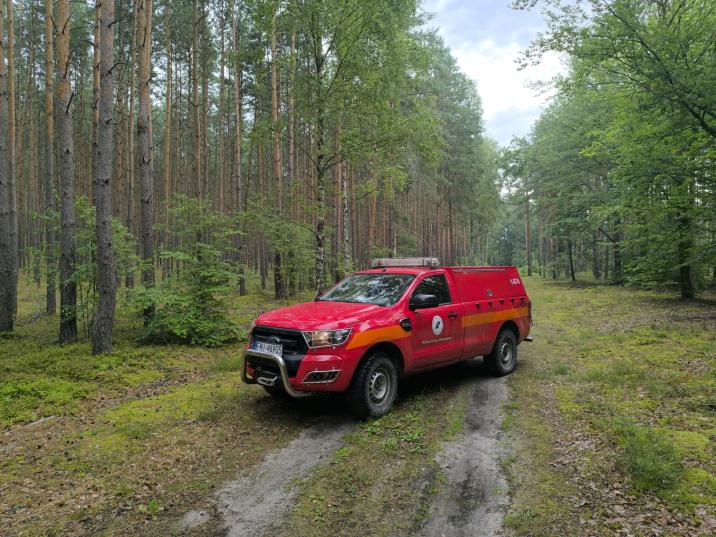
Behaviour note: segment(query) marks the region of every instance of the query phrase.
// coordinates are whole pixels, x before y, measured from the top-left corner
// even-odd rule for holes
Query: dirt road
[[[450,393],[447,405],[465,405],[461,433],[452,441],[442,445],[436,458],[437,465],[444,478],[433,477],[439,485],[421,522],[409,530],[396,526],[390,535],[415,535],[417,530],[423,537],[468,536],[486,537],[500,534],[504,512],[507,505],[507,485],[499,469],[498,458],[500,427],[500,407],[507,393],[504,379],[493,378],[485,372],[480,359],[411,379],[405,386],[404,395],[410,399],[423,386],[435,383]],[[242,476],[224,486],[208,500],[206,510],[188,512],[179,523],[180,533],[191,535],[225,535],[233,537],[270,535],[290,515],[296,500],[297,484],[327,464],[343,444],[345,434],[361,426],[346,412],[323,414],[315,409],[318,422],[303,430],[299,436],[282,449],[267,454],[261,464],[249,475]],[[391,461],[374,461],[381,466]]]

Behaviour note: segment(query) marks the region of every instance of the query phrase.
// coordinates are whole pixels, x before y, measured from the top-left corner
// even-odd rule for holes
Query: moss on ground
[[[590,504],[590,495],[569,486],[617,487],[624,483],[624,494],[636,498],[636,504],[649,505],[654,501],[685,520],[692,532],[713,515],[716,504],[716,421],[712,405],[716,402],[716,309],[712,301],[681,302],[668,293],[597,285],[573,286],[530,278],[525,282],[533,300],[535,344],[523,347],[521,367],[510,380],[513,411],[507,423],[516,453],[507,465],[512,483],[513,503],[507,521],[518,534],[549,535],[568,527],[574,535],[612,532],[616,526],[604,523],[605,511]],[[593,452],[581,454],[578,465],[572,459],[579,441],[594,443]],[[584,433],[587,440],[574,440]],[[576,470],[579,479],[568,475]]]

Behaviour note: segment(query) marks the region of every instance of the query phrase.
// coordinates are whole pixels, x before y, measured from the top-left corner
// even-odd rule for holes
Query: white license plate
[[[264,352],[278,356],[282,358],[282,351],[283,347],[282,344],[277,344],[258,341],[254,341],[253,346],[254,350]]]

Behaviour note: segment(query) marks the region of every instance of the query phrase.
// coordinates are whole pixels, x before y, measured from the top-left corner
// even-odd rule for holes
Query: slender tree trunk
[[[241,137],[242,115],[242,64],[240,60],[240,53],[238,29],[238,14],[241,8],[240,0],[235,10],[232,4],[232,45],[235,57],[234,66],[234,97],[236,132],[234,139],[234,177],[236,204],[232,209],[239,210],[244,209],[243,199],[247,197],[242,186],[243,180],[241,170]],[[238,248],[239,266],[239,290],[240,296],[246,296],[246,284],[244,274],[246,243],[246,238],[239,238]]]
[[[287,172],[289,188],[291,193],[292,200],[295,194],[294,184],[296,180],[296,159],[295,136],[295,115],[294,110],[295,106],[294,87],[294,83],[296,68],[296,33],[292,31],[290,45],[290,64],[289,68],[290,72],[288,94],[288,127],[287,131],[288,155],[288,161]],[[292,212],[296,205],[292,202]],[[295,218],[295,214],[290,215]]]
[[[0,3],[0,332],[13,331],[15,310],[14,306],[16,289],[12,284],[14,267],[17,263],[17,252],[13,250],[12,236],[11,198],[9,174],[8,125],[8,110],[7,65],[5,59],[4,32],[4,14],[5,8]]]
[[[101,21],[101,0],[95,0],[95,19],[93,49],[93,56],[92,65],[93,75],[92,98],[92,135],[93,145],[91,174],[94,182],[97,178],[97,127],[99,120],[100,81],[101,77],[100,47]]]
[[[71,112],[72,91],[70,84],[70,70],[71,66],[69,53],[70,33],[70,19],[69,0],[57,0],[56,26],[56,50],[57,132],[60,157],[59,170],[61,198],[60,216],[61,221],[60,258],[60,324],[59,339],[60,343],[70,343],[77,340],[77,322],[76,318],[77,288],[74,279],[75,262],[76,262],[74,189],[75,167],[73,148],[73,128]]]
[[[596,280],[600,279],[601,275],[600,267],[599,250],[597,236],[597,232],[593,230],[591,243],[592,253],[592,270],[594,279]]]
[[[575,269],[574,265],[573,254],[573,242],[571,238],[567,239],[568,257],[568,265],[570,277],[572,281],[576,281]]]
[[[132,5],[132,41],[131,45],[129,69],[130,74],[129,81],[129,115],[127,123],[127,162],[126,166],[127,176],[127,227],[130,233],[134,234],[134,219],[135,195],[134,191],[135,185],[135,148],[134,137],[135,127],[134,123],[135,111],[136,69],[138,13],[139,7],[143,0],[137,0]],[[125,284],[128,289],[134,286],[134,273],[130,270],[126,274]]]
[[[343,232],[343,269],[344,277],[348,275],[351,271],[352,265],[351,255],[350,226],[349,193],[348,170],[344,170],[342,176],[342,190]]]
[[[273,154],[273,174],[276,185],[276,189],[278,201],[278,216],[280,220],[283,216],[283,180],[282,173],[280,128],[278,118],[279,99],[278,92],[278,69],[276,23],[276,12],[273,13],[271,25],[271,84],[272,108]],[[279,299],[285,296],[282,273],[282,254],[277,245],[274,257],[274,290],[275,298]]]
[[[7,70],[8,76],[7,80],[8,98],[8,167],[9,175],[8,179],[9,189],[10,213],[11,232],[10,237],[11,247],[15,252],[13,257],[14,267],[11,273],[11,284],[14,289],[12,294],[13,308],[13,313],[17,314],[17,290],[19,259],[19,225],[17,203],[17,184],[16,133],[15,70],[14,35],[14,0],[7,0]]]
[[[171,29],[171,10],[167,10],[166,15],[166,78],[165,101],[165,111],[163,141],[163,176],[164,198],[164,216],[163,247],[168,249],[169,216],[170,204],[170,200],[172,189],[172,72],[172,52]],[[162,273],[163,277],[168,276],[170,268],[170,262],[168,259],[163,261],[162,266]]]
[[[220,66],[219,89],[218,118],[218,136],[216,141],[218,152],[218,179],[219,183],[217,204],[217,208],[221,213],[226,213],[228,208],[226,201],[227,195],[225,165],[225,154],[224,150],[226,137],[225,132],[225,111],[224,109],[225,99],[225,6],[223,0],[222,0],[219,7],[220,11]]]
[[[56,301],[55,278],[56,267],[55,244],[55,231],[53,221],[55,210],[55,189],[54,170],[55,166],[54,143],[54,111],[52,67],[54,51],[52,0],[45,0],[45,125],[46,129],[45,144],[45,210],[46,216],[45,229],[47,276],[46,303],[46,313],[53,316],[56,311]]]
[[[525,243],[528,272],[528,276],[532,276],[532,241],[531,224],[530,201],[529,191],[525,187]]]
[[[100,85],[98,99],[98,119],[93,160],[93,166],[95,174],[93,188],[96,211],[97,277],[97,291],[98,295],[93,334],[92,346],[93,355],[112,352],[112,330],[114,318],[116,290],[116,269],[112,239],[112,224],[111,179],[113,171],[113,129],[113,46],[114,0],[101,0],[96,9],[99,14],[97,20],[101,25],[99,32]]]
[[[691,250],[693,247],[693,243],[691,227],[691,220],[687,211],[683,209],[678,218],[678,226],[680,234],[677,245],[679,264],[679,278],[680,290],[682,299],[694,299],[695,293],[691,260]]]
[[[192,34],[191,67],[192,93],[191,98],[194,143],[193,152],[193,179],[195,187],[195,196],[201,198],[204,194],[201,187],[203,177],[201,168],[202,158],[202,154],[199,105],[199,91],[197,66],[198,58],[198,13],[197,0],[192,0]]]
[[[141,187],[141,204],[140,208],[141,220],[141,256],[145,264],[142,273],[142,282],[145,287],[152,287],[154,283],[154,270],[153,199],[154,190],[153,173],[153,163],[151,155],[151,141],[152,133],[150,89],[149,91],[152,36],[152,0],[141,0],[138,15],[139,75],[139,94],[137,124],[137,137],[139,156],[139,171]],[[144,312],[145,322],[153,315],[153,308],[149,308]]]
[[[616,283],[621,283],[623,278],[622,269],[621,240],[621,219],[618,218],[615,223],[613,246],[613,257],[614,265],[613,276]]]

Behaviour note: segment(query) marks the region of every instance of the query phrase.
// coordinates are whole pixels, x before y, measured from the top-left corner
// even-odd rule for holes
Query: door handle
[[[450,319],[454,319],[458,317],[457,313],[454,312],[451,312],[447,314]]]

